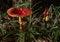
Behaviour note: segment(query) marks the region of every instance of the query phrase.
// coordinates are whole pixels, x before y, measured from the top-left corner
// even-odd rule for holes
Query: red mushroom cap
[[[48,12],[49,9],[46,7],[43,13],[43,14],[45,17],[49,15]]]
[[[17,8],[11,7],[13,8],[8,9],[7,11],[8,15],[12,16],[13,17],[21,17],[30,16],[28,15],[32,14],[32,10],[28,8],[23,7]]]

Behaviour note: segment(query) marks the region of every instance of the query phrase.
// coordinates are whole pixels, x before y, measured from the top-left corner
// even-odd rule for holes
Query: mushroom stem
[[[22,19],[21,18],[23,17],[19,17],[19,18],[20,30],[22,30]]]
[[[49,20],[49,16],[46,16],[45,19],[45,21],[48,21]]]

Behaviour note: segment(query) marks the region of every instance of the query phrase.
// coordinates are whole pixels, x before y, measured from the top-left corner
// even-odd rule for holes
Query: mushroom
[[[46,7],[43,13],[45,21],[48,21],[49,14],[49,10],[48,7]]]
[[[11,7],[13,8],[9,8],[7,11],[8,15],[12,17],[19,17],[19,18],[20,30],[22,30],[22,19],[20,18],[28,16],[31,14],[32,14],[32,10],[28,8],[24,7],[18,7],[20,8]]]

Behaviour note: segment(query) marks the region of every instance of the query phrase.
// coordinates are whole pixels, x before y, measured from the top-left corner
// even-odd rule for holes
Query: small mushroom
[[[28,16],[32,14],[32,10],[28,8],[24,7],[18,7],[20,8],[11,7],[13,8],[9,8],[7,11],[8,15],[12,17],[19,17],[19,18],[20,30],[22,30],[22,22],[21,18],[24,17]]]
[[[49,9],[46,7],[43,13],[45,21],[48,21],[49,19],[48,20],[49,16]]]

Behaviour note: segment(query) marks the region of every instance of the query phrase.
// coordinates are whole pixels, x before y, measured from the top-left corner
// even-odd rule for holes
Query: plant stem
[[[19,17],[19,19],[20,29],[22,32],[22,23],[23,25],[22,21],[22,17]]]

